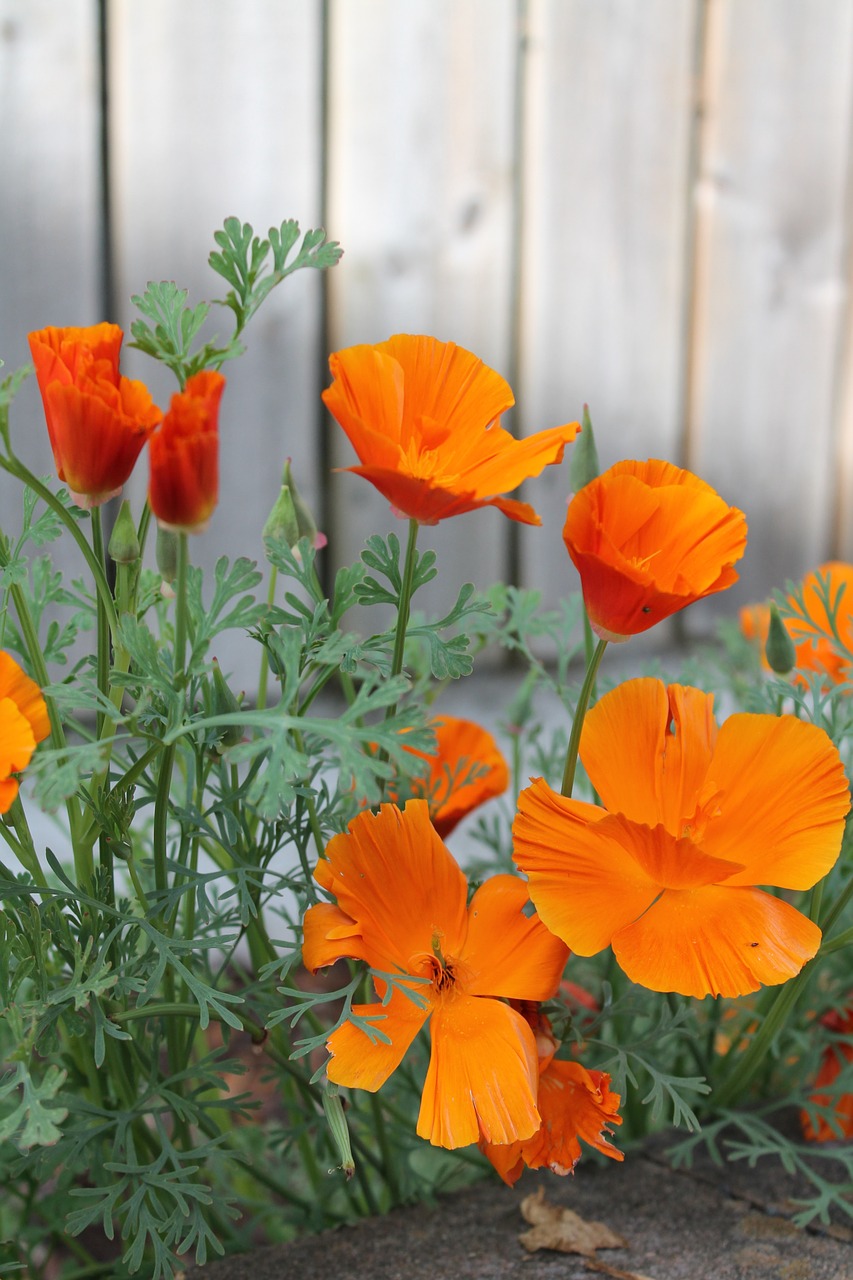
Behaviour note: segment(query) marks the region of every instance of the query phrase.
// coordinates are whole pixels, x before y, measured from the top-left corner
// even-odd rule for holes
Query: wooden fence
[[[517,397],[511,428],[521,434],[572,419],[589,403],[605,465],[623,456],[662,456],[690,466],[747,513],[752,534],[740,585],[718,603],[727,611],[831,556],[853,557],[853,327],[850,322],[851,124],[853,117],[853,0],[31,0],[0,0],[0,354],[12,368],[26,360],[28,329],[112,318],[130,329],[130,297],[151,279],[174,278],[199,301],[222,286],[205,265],[213,231],[232,213],[263,230],[287,217],[325,228],[346,253],[326,282],[306,272],[285,283],[249,329],[249,353],[231,368],[222,414],[222,504],[195,557],[260,552],[260,531],[286,454],[328,529],[332,561],[353,557],[369,531],[394,527],[385,503],[359,478],[329,472],[354,459],[342,433],[325,419],[319,399],[330,349],[403,331],[432,333],[469,347],[509,378]],[[466,577],[482,585],[508,573],[553,601],[577,583],[560,539],[568,470],[553,468],[524,493],[544,515],[544,529],[518,529],[488,510],[428,531],[450,571],[441,598]],[[20,453],[45,472],[50,468],[41,412],[32,384],[17,404],[13,426]],[[173,388],[137,353],[127,352],[124,371],[146,379],[162,405]],[[14,518],[18,495],[4,482],[1,523]]]

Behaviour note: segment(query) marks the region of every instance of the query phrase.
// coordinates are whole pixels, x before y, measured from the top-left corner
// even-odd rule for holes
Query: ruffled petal
[[[302,958],[304,966],[312,972],[332,964],[342,958],[368,960],[358,925],[334,904],[320,903],[310,906],[303,919],[303,937]]]
[[[23,716],[29,721],[36,742],[42,741],[49,735],[50,726],[47,708],[39,686],[28,676],[9,654],[0,651],[0,698],[8,697],[14,702]]]
[[[422,955],[433,955],[436,943],[444,955],[461,955],[467,931],[467,879],[431,825],[426,801],[413,799],[401,810],[392,804],[383,804],[378,813],[362,812],[350,822],[347,832],[332,838],[327,848],[327,860],[318,871],[328,889],[335,894],[340,909],[356,923],[364,945],[364,957],[375,967],[385,971],[420,972]]]
[[[528,885],[518,877],[507,875],[496,875],[487,880],[475,893],[470,904],[468,938],[462,958],[466,969],[465,991],[470,994],[536,1001],[547,1000],[555,994],[568,956],[568,948],[547,929],[535,914],[525,915],[525,908],[529,908]]]
[[[495,1000],[456,993],[436,1003],[431,1023],[432,1050],[418,1119],[417,1134],[436,1145],[451,1149],[477,1142],[481,1132],[487,1141],[504,1143],[531,1136],[538,1128],[541,1120],[536,1106],[537,1058],[533,1034],[524,1019],[507,1005]]]
[[[708,819],[702,842],[708,852],[744,864],[744,870],[728,880],[729,885],[765,884],[794,889],[810,888],[830,870],[839,855],[850,798],[845,772],[837,750],[823,729],[790,716],[735,714],[721,726],[707,783],[718,796],[716,810]]]
[[[382,1086],[399,1064],[421,1028],[429,1017],[433,1003],[433,992],[427,984],[412,984],[410,988],[413,994],[412,999],[396,986],[386,1005],[376,1004],[353,1006],[353,1011],[358,1017],[370,1018],[377,1031],[385,1038],[375,1038],[351,1022],[346,1022],[331,1035],[326,1046],[332,1056],[327,1066],[328,1079],[339,1085],[375,1092]]]
[[[700,998],[707,995],[734,997],[757,990],[762,985],[777,985],[796,975],[817,952],[822,934],[816,925],[784,901],[752,888],[731,888],[725,885],[704,887],[691,891],[666,891],[642,917],[614,934],[612,944],[615,957],[629,979],[650,989]]]

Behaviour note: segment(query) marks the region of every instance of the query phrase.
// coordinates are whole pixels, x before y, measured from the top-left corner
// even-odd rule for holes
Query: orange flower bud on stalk
[[[623,641],[652,627],[658,622],[699,599],[732,585],[738,578],[733,565],[745,553],[746,525],[743,513],[727,505],[702,479],[665,461],[651,459],[647,461],[622,461],[585,485],[571,501],[563,532],[564,542],[581,579],[585,607],[593,630],[602,640]]]
[[[46,328],[29,334],[29,342],[45,412],[49,436],[59,479],[68,486],[78,506],[93,507],[118,494],[130,475],[143,446],[162,416],[144,384],[118,374],[119,354],[123,336],[119,326],[103,323],[88,327]]]
[[[226,378],[217,372],[206,370],[189,377],[184,392],[175,393],[161,427],[151,438],[149,447],[150,465],[149,502],[153,513],[165,528],[179,532],[204,532],[218,499],[218,412]]]

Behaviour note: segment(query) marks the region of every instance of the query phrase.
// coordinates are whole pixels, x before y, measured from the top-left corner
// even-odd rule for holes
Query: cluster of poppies
[[[823,730],[793,717],[738,713],[718,727],[711,696],[690,687],[637,678],[601,698],[584,720],[579,753],[598,800],[579,801],[535,777],[519,796],[512,838],[519,875],[494,875],[468,899],[468,881],[442,840],[469,809],[508,786],[508,771],[493,740],[475,726],[445,715],[435,722],[437,742],[414,800],[360,813],[329,844],[314,875],[331,900],[310,907],[304,919],[304,963],[312,971],[346,957],[366,962],[375,972],[376,999],[330,1035],[328,1077],[339,1085],[377,1091],[397,1067],[419,1031],[429,1023],[431,1049],[417,1129],[431,1143],[451,1148],[477,1142],[507,1182],[526,1165],[568,1172],[580,1155],[579,1137],[618,1160],[607,1136],[620,1117],[608,1076],[563,1057],[541,1005],[557,994],[570,951],[589,956],[609,947],[630,979],[658,992],[734,997],[789,980],[818,952],[821,931],[789,903],[758,886],[806,890],[828,873],[838,857],[850,797],[839,754]],[[525,525],[542,523],[529,504],[502,496],[556,462],[581,428],[575,422],[515,440],[498,422],[514,400],[506,381],[467,350],[428,337],[399,335],[382,344],[355,346],[331,356],[332,382],[322,398],[350,439],[360,463],[348,469],[369,480],[402,516],[426,525],[489,505]],[[88,329],[48,329],[29,335],[59,477],[89,506],[103,501],[124,485],[145,442],[149,443],[151,509],[167,527],[194,531],[205,524],[217,500],[217,413],[225,379],[210,370],[191,377],[163,417],[142,385],[118,374],[121,331],[107,323]],[[745,518],[692,473],[655,459],[621,462],[585,485],[570,501],[562,538],[578,572],[589,622],[602,641],[623,641],[733,582],[746,542]],[[10,659],[0,670],[0,714],[4,720],[0,805],[12,804],[19,772],[48,727],[41,695]]]
[[[29,342],[43,403],[57,473],[80,505],[93,508],[118,494],[130,476],[146,442],[149,446],[150,469],[149,500],[152,512],[166,529],[200,533],[206,526],[218,500],[218,410],[226,379],[220,373],[206,369],[188,378],[182,391],[175,394],[164,417],[143,383],[119,374],[119,357],[123,336],[121,328],[107,322],[87,327],[46,328],[29,334]]]

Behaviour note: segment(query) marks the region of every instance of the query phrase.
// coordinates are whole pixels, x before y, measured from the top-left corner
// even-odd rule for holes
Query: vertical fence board
[[[708,118],[699,194],[697,324],[691,411],[690,465],[748,514],[750,538],[739,587],[728,597],[733,603],[763,596],[787,577],[797,577],[827,554],[831,532],[835,363],[844,297],[845,201],[853,45],[853,7],[845,0],[735,0],[713,0],[710,12]]]
[[[510,366],[510,332],[515,16],[514,0],[410,0],[404,6],[392,0],[333,0],[330,9],[330,94],[329,223],[346,248],[342,269],[331,281],[330,319],[333,349],[357,343],[381,341],[397,332],[426,333],[467,346],[506,377]],[[422,531],[419,545],[436,547],[440,563],[439,594],[428,596],[437,608],[450,603],[450,591],[468,578],[482,587],[504,573],[505,518],[488,509]],[[336,557],[343,562],[357,555],[368,533],[395,529],[405,539],[405,526],[395,524],[386,502],[358,477],[336,474],[333,478]],[[342,432],[334,425],[333,448],[337,466],[357,461]]]
[[[0,358],[6,362],[1,377],[30,360],[27,332],[50,325],[84,325],[98,321],[100,233],[98,127],[98,58],[96,8],[93,0],[71,0],[58,6],[47,0],[0,0],[0,118],[3,122],[3,176],[0,185],[0,277]],[[12,438],[17,453],[38,474],[52,474],[54,469],[40,400],[34,377],[23,388],[12,410]],[[0,474],[0,525],[6,532],[19,525],[21,505],[20,484]],[[69,546],[65,562],[74,573],[79,571],[79,558]]]
[[[581,417],[584,401],[590,406],[602,468],[623,457],[659,456],[677,460],[679,451],[686,227],[685,194],[689,171],[697,4],[672,0],[531,0],[525,150],[525,209],[522,290],[522,397],[526,431]],[[569,485],[568,464],[545,474],[541,530],[523,531],[522,561],[525,584],[539,586],[552,603],[579,583],[560,539]]]
[[[117,0],[111,6],[112,169],[116,221],[117,281],[126,328],[134,314],[126,299],[143,291],[149,279],[173,279],[190,290],[190,302],[225,294],[229,286],[206,266],[214,232],[230,214],[250,222],[261,235],[287,217],[297,218],[303,231],[320,225],[322,5],[301,0],[254,0],[238,6],[199,0],[150,0],[143,5]],[[315,504],[321,480],[319,473],[319,273],[305,270],[286,280],[264,304],[246,332],[247,354],[223,369],[228,379],[220,420],[220,505],[206,534],[192,543],[193,559],[208,566],[219,554],[262,556],[261,529],[278,490],[282,465],[288,455],[307,499]],[[141,356],[127,365],[149,381],[163,407],[176,387]],[[230,311],[214,307],[211,325],[222,337],[231,332]]]

